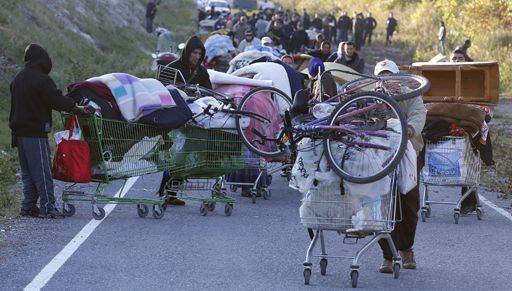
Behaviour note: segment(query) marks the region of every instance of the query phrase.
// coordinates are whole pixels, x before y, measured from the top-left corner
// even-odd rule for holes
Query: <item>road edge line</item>
[[[502,208],[498,206],[486,198],[482,195],[479,195],[479,200],[481,201],[489,207],[493,209],[500,214],[511,221],[512,221],[512,214],[509,213],[509,212]]]
[[[116,206],[118,204],[109,204],[104,207],[105,213],[105,217],[101,220],[97,220],[93,219],[81,229],[65,247],[45,266],[23,290],[26,291],[39,290],[44,287],[53,276],[75,252],[85,240],[89,237],[99,224],[104,221]],[[126,193],[130,190],[139,177],[138,176],[129,178],[123,188],[118,190],[114,197],[124,197]]]

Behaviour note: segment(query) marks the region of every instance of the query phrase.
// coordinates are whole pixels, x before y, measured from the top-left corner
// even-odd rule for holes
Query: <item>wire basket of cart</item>
[[[164,216],[163,199],[128,198],[105,194],[104,189],[111,182],[117,180],[124,180],[123,185],[119,193],[123,190],[129,178],[160,172],[168,168],[172,157],[169,152],[172,143],[167,134],[168,130],[161,129],[146,124],[106,119],[94,115],[90,117],[81,117],[80,122],[83,138],[89,146],[92,181],[99,184],[92,194],[74,190],[76,184],[69,185],[63,192],[62,196],[63,202],[63,212],[70,217],[75,213],[74,201],[87,201],[92,203],[92,214],[95,219],[103,219],[106,211],[98,204],[137,204],[137,212],[140,217],[146,217],[149,212],[148,206],[153,207],[153,216],[158,219]],[[64,123],[69,119],[70,115],[63,115]]]
[[[479,221],[483,215],[478,195],[478,189],[481,167],[481,162],[478,151],[474,150],[471,144],[469,137],[465,134],[464,136],[445,136],[434,141],[427,140],[425,147],[425,164],[421,172],[422,179],[424,187],[424,194],[422,198],[421,217],[424,223],[431,214],[431,205],[435,204],[454,205],[454,221],[457,225],[461,214],[461,203],[470,195],[474,195],[476,199],[476,214]],[[438,201],[429,199],[429,190],[436,186],[445,186],[450,187],[463,188],[463,192],[459,199],[455,201]]]

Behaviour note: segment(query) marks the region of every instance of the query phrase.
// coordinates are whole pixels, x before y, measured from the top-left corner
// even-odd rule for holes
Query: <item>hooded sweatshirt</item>
[[[196,36],[191,36],[188,40],[182,53],[181,57],[169,65],[171,67],[176,69],[180,71],[185,79],[186,83],[191,84],[198,84],[203,87],[211,89],[212,85],[210,81],[209,75],[206,69],[201,64],[205,57],[205,48],[201,40]],[[192,67],[189,61],[190,56],[195,49],[199,49],[203,52],[197,66]]]
[[[24,60],[25,64],[23,69],[18,73],[10,84],[11,100],[11,106],[9,120],[9,124],[13,136],[30,137],[40,137],[45,138],[52,128],[52,110],[63,111],[71,111],[75,106],[75,102],[70,98],[62,95],[62,93],[56,86],[55,82],[48,75],[52,68],[52,62],[47,52],[40,46],[36,44],[30,44],[25,50]]]

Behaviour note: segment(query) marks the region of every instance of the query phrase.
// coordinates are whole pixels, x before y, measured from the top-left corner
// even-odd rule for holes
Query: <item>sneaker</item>
[[[40,210],[35,204],[28,209],[21,209],[20,211],[20,215],[24,217],[28,216],[35,217],[39,217],[40,211]]]
[[[416,269],[416,263],[414,253],[412,247],[411,249],[404,251],[399,251],[399,253],[402,259],[403,264],[402,264],[404,269]]]
[[[382,264],[379,269],[379,272],[382,273],[393,273],[392,264],[392,260],[388,259],[384,259],[384,260]]]
[[[60,210],[53,208],[55,209],[42,209],[39,217],[45,218],[49,218],[53,219],[58,218],[63,218],[66,216],[59,211]]]

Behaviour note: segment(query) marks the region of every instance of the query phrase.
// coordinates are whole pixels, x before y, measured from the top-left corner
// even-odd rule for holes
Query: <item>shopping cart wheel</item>
[[[261,194],[264,200],[268,200],[270,197],[270,190],[265,189],[261,189]]]
[[[393,265],[393,275],[394,279],[398,279],[399,278],[400,268],[400,263],[396,262]]]
[[[99,207],[95,206],[97,207],[93,207],[92,215],[94,219],[99,220],[103,219],[105,216],[105,210],[103,208]],[[95,211],[97,210],[98,212]],[[94,209],[95,208],[97,209]]]
[[[233,205],[229,203],[225,204],[224,212],[226,216],[231,216],[233,209]]]
[[[358,277],[359,273],[358,275],[358,270],[352,270],[350,274],[351,282],[351,284],[352,288],[356,288],[357,287]]]
[[[63,206],[63,207],[62,211],[65,216],[70,217],[74,215],[76,210],[75,209],[74,205],[72,204],[65,203]]]
[[[230,188],[231,192],[236,192],[237,190],[237,186],[233,185],[230,185]]]
[[[426,222],[426,212],[427,211],[423,210],[421,212],[421,218],[422,222]]]
[[[311,269],[309,268],[305,268],[303,272],[304,279],[304,283],[305,285],[309,285],[311,274]]]
[[[460,215],[459,213],[454,213],[454,223],[457,224],[458,224],[459,219]]]
[[[137,213],[139,217],[143,218],[147,217],[148,213],[149,213],[149,209],[147,205],[142,204],[137,204]]]
[[[164,215],[164,210],[161,205],[153,205],[153,217],[156,219],[161,219]]]
[[[482,220],[483,215],[483,211],[481,209],[477,209],[476,212],[477,218],[478,220]]]
[[[200,213],[202,216],[206,216],[208,212],[207,205],[206,203],[202,203],[200,207]]]
[[[216,203],[214,202],[209,202],[208,201],[207,206],[208,211],[213,212],[215,209]]]
[[[326,275],[326,273],[328,262],[326,258],[322,258],[320,261],[320,265],[321,275],[324,276]]]

